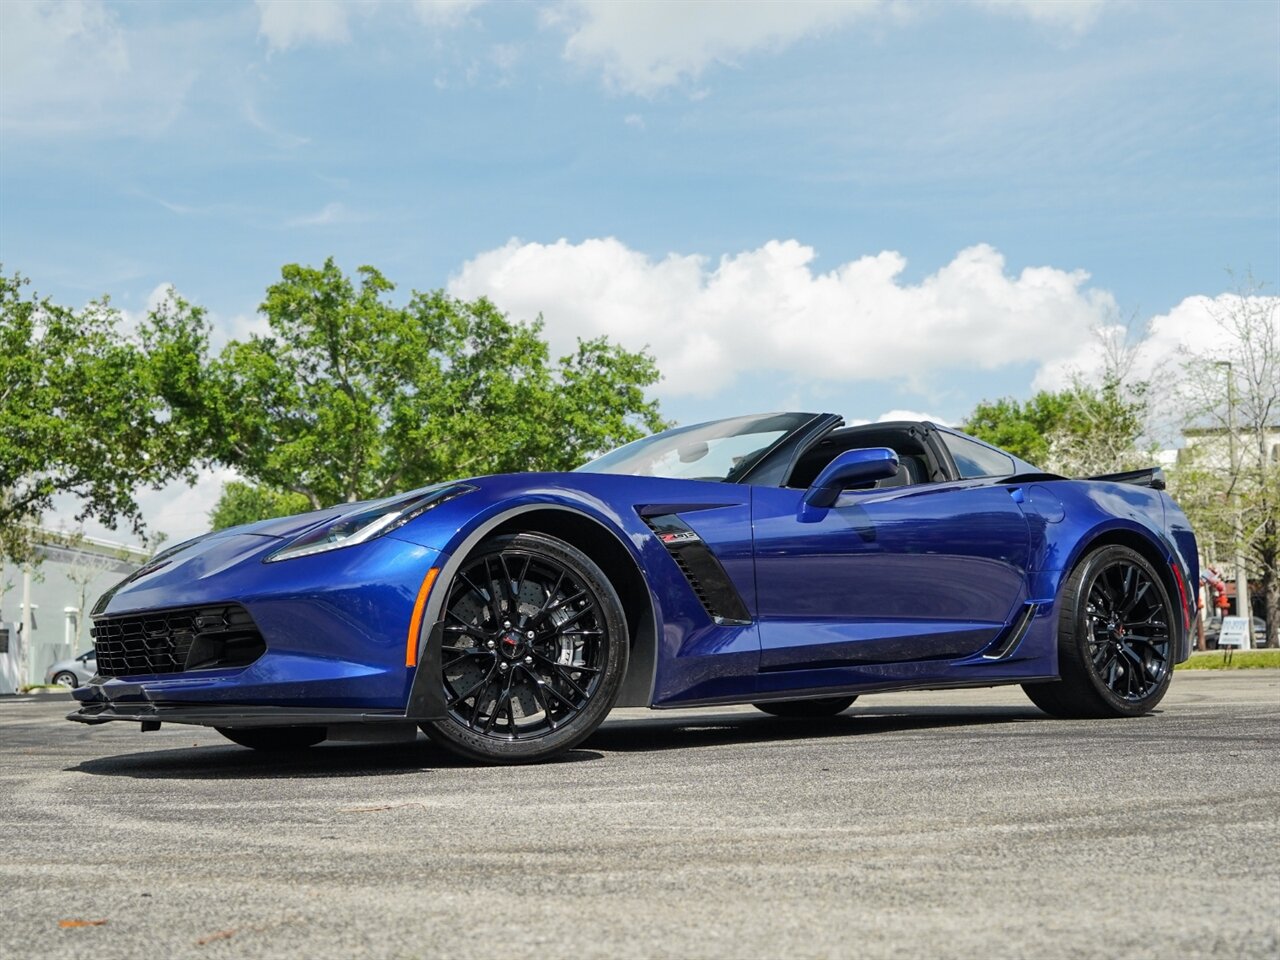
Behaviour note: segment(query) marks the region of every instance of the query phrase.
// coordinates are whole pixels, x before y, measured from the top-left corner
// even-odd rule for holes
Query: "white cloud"
[[[259,16],[259,34],[264,37],[272,50],[286,50],[306,44],[330,45],[343,43],[350,39],[349,18],[351,13],[368,8],[368,3],[354,3],[347,0],[256,0]]]
[[[1234,293],[1224,293],[1213,297],[1198,295],[1185,298],[1168,312],[1151,318],[1133,341],[1133,375],[1138,378],[1161,381],[1158,386],[1176,389],[1182,377],[1182,366],[1191,355],[1229,359],[1238,348],[1235,337],[1217,321],[1241,307],[1241,296]],[[1102,338],[1127,338],[1130,332],[1124,325],[1103,324],[1098,331],[1101,335],[1085,339],[1072,351],[1047,363],[1039,370],[1032,384],[1034,389],[1061,389],[1078,376],[1093,383],[1104,366],[1105,347]],[[1280,311],[1280,296],[1249,298],[1253,302]]]
[[[899,409],[895,409],[882,413],[875,422],[886,422],[903,420],[912,421],[927,421],[946,426],[952,425],[948,420],[927,412]]]
[[[663,88],[698,77],[711,63],[733,63],[736,59],[757,49],[780,49],[803,38],[841,26],[886,7],[882,0],[791,0],[785,4],[763,0],[740,0],[734,3],[685,2],[681,3],[617,2],[613,0],[574,0],[554,19],[570,28],[563,55],[572,62],[602,69],[607,82],[625,92],[651,95]]]
[[[138,29],[126,32],[102,0],[67,0],[57,3],[5,0],[0,11],[0,127],[30,135],[103,130],[153,133],[167,126],[181,108],[195,75],[195,68],[174,51],[182,43],[174,31]]]
[[[484,0],[414,0],[413,5],[416,14],[423,23],[434,26],[458,26],[474,10],[483,4]]]
[[[296,217],[286,221],[285,226],[292,228],[300,228],[330,225],[338,223],[352,222],[356,219],[346,207],[341,202],[328,202],[321,209],[312,213]]]
[[[697,80],[712,64],[736,65],[745,56],[762,51],[779,51],[801,40],[849,27],[859,21],[903,23],[920,18],[927,8],[888,0],[740,0],[730,3],[690,0],[676,4],[647,0],[568,0],[556,8],[544,8],[543,24],[568,30],[563,56],[576,64],[601,70],[607,84],[623,92],[650,97],[665,88]],[[1103,0],[974,0],[975,5],[990,13],[1016,17],[1041,26],[1047,33],[1077,38],[1089,30],[1100,16]]]
[[[543,313],[553,349],[568,353],[577,337],[607,336],[631,348],[650,346],[665,376],[659,392],[666,395],[710,395],[744,376],[781,373],[811,382],[865,380],[923,383],[943,370],[995,369],[1012,363],[1044,363],[1073,352],[1091,329],[1116,312],[1111,294],[1087,287],[1087,273],[1037,266],[1009,275],[1002,255],[986,244],[967,248],[939,270],[914,285],[900,279],[907,261],[890,250],[841,264],[822,274],[813,270],[814,250],[794,240],[771,241],[757,249],[724,256],[714,263],[699,255],[671,254],[657,261],[611,238],[548,244],[512,242],[469,260],[449,283],[450,292],[463,297],[487,296],[518,319]]]
[[[255,0],[259,14],[259,33],[267,42],[270,49],[283,51],[307,45],[338,45],[350,42],[352,16],[366,16],[385,11],[397,13],[407,8],[405,4],[380,2],[376,0]],[[407,6],[420,24],[432,28],[453,28],[462,24],[471,12],[481,5],[485,0],[415,0]]]
[[[994,13],[1001,13],[1023,18],[1056,33],[1077,36],[1083,35],[1096,23],[1104,7],[1104,0],[975,0],[979,5]]]

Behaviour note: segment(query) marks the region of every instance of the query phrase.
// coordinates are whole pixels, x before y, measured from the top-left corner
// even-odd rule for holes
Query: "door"
[[[801,518],[802,490],[758,487],[753,491],[753,524],[762,669],[769,670],[956,658],[975,653],[995,640],[1025,599],[1029,533],[1025,518],[1006,487],[973,480],[843,493],[832,508]]]

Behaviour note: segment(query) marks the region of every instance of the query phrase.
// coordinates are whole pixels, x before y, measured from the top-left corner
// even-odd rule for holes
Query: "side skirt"
[[[853,686],[835,686],[818,689],[811,688],[803,691],[774,691],[752,695],[750,699],[744,699],[740,696],[653,704],[652,709],[660,710],[707,706],[748,705],[764,702],[830,698],[843,695],[860,696],[873,693],[939,690],[994,687],[1057,680],[1057,674],[1042,676],[1033,675],[1004,678],[969,679],[953,681],[923,680],[917,684],[900,680],[863,683]]]

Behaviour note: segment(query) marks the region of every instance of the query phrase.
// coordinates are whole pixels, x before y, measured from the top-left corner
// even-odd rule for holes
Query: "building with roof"
[[[150,552],[134,546],[86,536],[41,529],[36,537],[36,562],[29,566],[0,565],[0,693],[9,693],[25,685],[43,683],[48,667],[57,661],[80,654],[90,648],[89,617],[96,598],[120,580],[137,569],[150,557]]]

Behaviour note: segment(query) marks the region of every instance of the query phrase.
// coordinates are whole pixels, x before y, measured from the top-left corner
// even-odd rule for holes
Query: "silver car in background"
[[[57,661],[46,672],[45,683],[75,688],[87,683],[97,673],[96,653],[93,648],[75,657]]]

